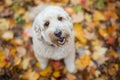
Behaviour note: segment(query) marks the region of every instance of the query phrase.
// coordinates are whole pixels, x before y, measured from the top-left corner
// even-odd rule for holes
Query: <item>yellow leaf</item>
[[[56,78],[60,77],[60,72],[59,71],[55,71],[53,74],[54,77]]]
[[[105,21],[106,19],[102,12],[98,11],[95,11],[93,15],[93,20],[96,21],[101,21],[99,20]]]
[[[88,14],[85,14],[85,17],[86,21],[90,23],[92,20],[92,16]]]
[[[9,68],[11,65],[11,63],[9,62],[4,66],[7,68]]]
[[[67,80],[76,80],[76,76],[72,74],[68,73],[67,76]]]
[[[17,51],[16,48],[11,48],[10,53],[10,54],[14,56],[15,55]]]
[[[20,15],[21,14],[24,14],[26,12],[25,8],[19,7],[18,11],[16,12]]]
[[[77,69],[81,70],[85,69],[89,64],[90,66],[91,60],[90,56],[85,54],[86,55],[82,55],[79,59],[76,60],[76,65]]]
[[[15,55],[14,61],[14,65],[19,65],[21,61],[21,58],[20,58],[16,56]]]
[[[33,71],[31,70],[33,69],[30,69],[22,75],[21,74],[21,78],[27,80],[25,79],[30,80],[38,80],[39,76],[39,74],[37,72]]]
[[[92,45],[95,46],[100,45],[100,41],[97,39],[96,39],[92,41]]]
[[[0,30],[5,31],[3,30],[8,30],[10,26],[10,22],[6,19],[2,18],[0,20]]]
[[[3,51],[0,51],[0,68],[4,67],[5,65],[5,61],[4,63],[5,56]]]
[[[49,65],[47,68],[40,72],[41,77],[42,76],[46,76],[45,77],[50,75],[52,71],[51,67]]]
[[[75,36],[82,44],[86,44],[87,43],[87,39],[85,38],[84,33],[82,27],[82,25],[77,23],[75,25],[74,23]]]
[[[36,67],[40,67],[40,63],[38,62],[35,63]]]
[[[21,64],[23,69],[27,69],[29,65],[30,58],[26,57],[27,58],[24,58]]]
[[[116,58],[120,57],[118,55],[118,53],[117,53],[113,50],[112,50],[108,53],[115,58]]]
[[[75,48],[78,49],[83,45],[79,44],[81,43],[77,41],[75,44]]]
[[[99,29],[99,31],[98,31],[101,36],[105,38],[107,38],[109,36],[107,30],[105,29]]]

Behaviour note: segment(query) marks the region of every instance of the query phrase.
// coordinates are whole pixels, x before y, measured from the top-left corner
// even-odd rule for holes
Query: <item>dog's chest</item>
[[[68,52],[68,47],[66,46],[60,47],[58,48],[50,46],[46,46],[41,44],[42,45],[35,45],[37,46],[34,45],[36,53],[35,51],[35,55],[42,57],[51,59],[58,60],[65,58],[67,55],[68,57],[69,50]]]
[[[67,50],[66,52],[64,48],[56,49],[52,49],[49,48],[45,49],[43,51],[43,48],[41,52],[45,52],[43,53],[44,54],[40,53],[41,56],[52,59],[58,60],[66,57],[68,53],[67,54]]]

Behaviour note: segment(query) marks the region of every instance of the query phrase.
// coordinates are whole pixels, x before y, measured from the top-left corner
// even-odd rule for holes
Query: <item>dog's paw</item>
[[[68,64],[70,65],[66,65],[66,67],[68,71],[68,72],[73,73],[75,72],[75,65],[73,64]]]
[[[43,71],[47,66],[47,64],[41,64],[40,67]]]

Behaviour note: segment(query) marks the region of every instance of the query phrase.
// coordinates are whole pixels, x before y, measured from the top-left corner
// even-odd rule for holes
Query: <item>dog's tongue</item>
[[[58,41],[59,44],[62,45],[65,43],[65,39],[63,38],[59,38]]]
[[[59,41],[59,42],[63,42],[64,40],[64,38],[60,38]]]

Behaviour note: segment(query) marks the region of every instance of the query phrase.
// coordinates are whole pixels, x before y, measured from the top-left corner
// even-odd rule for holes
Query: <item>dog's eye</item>
[[[61,21],[63,20],[63,17],[58,17],[58,20]]]
[[[49,25],[49,21],[48,21],[44,23],[44,26],[48,27]]]

